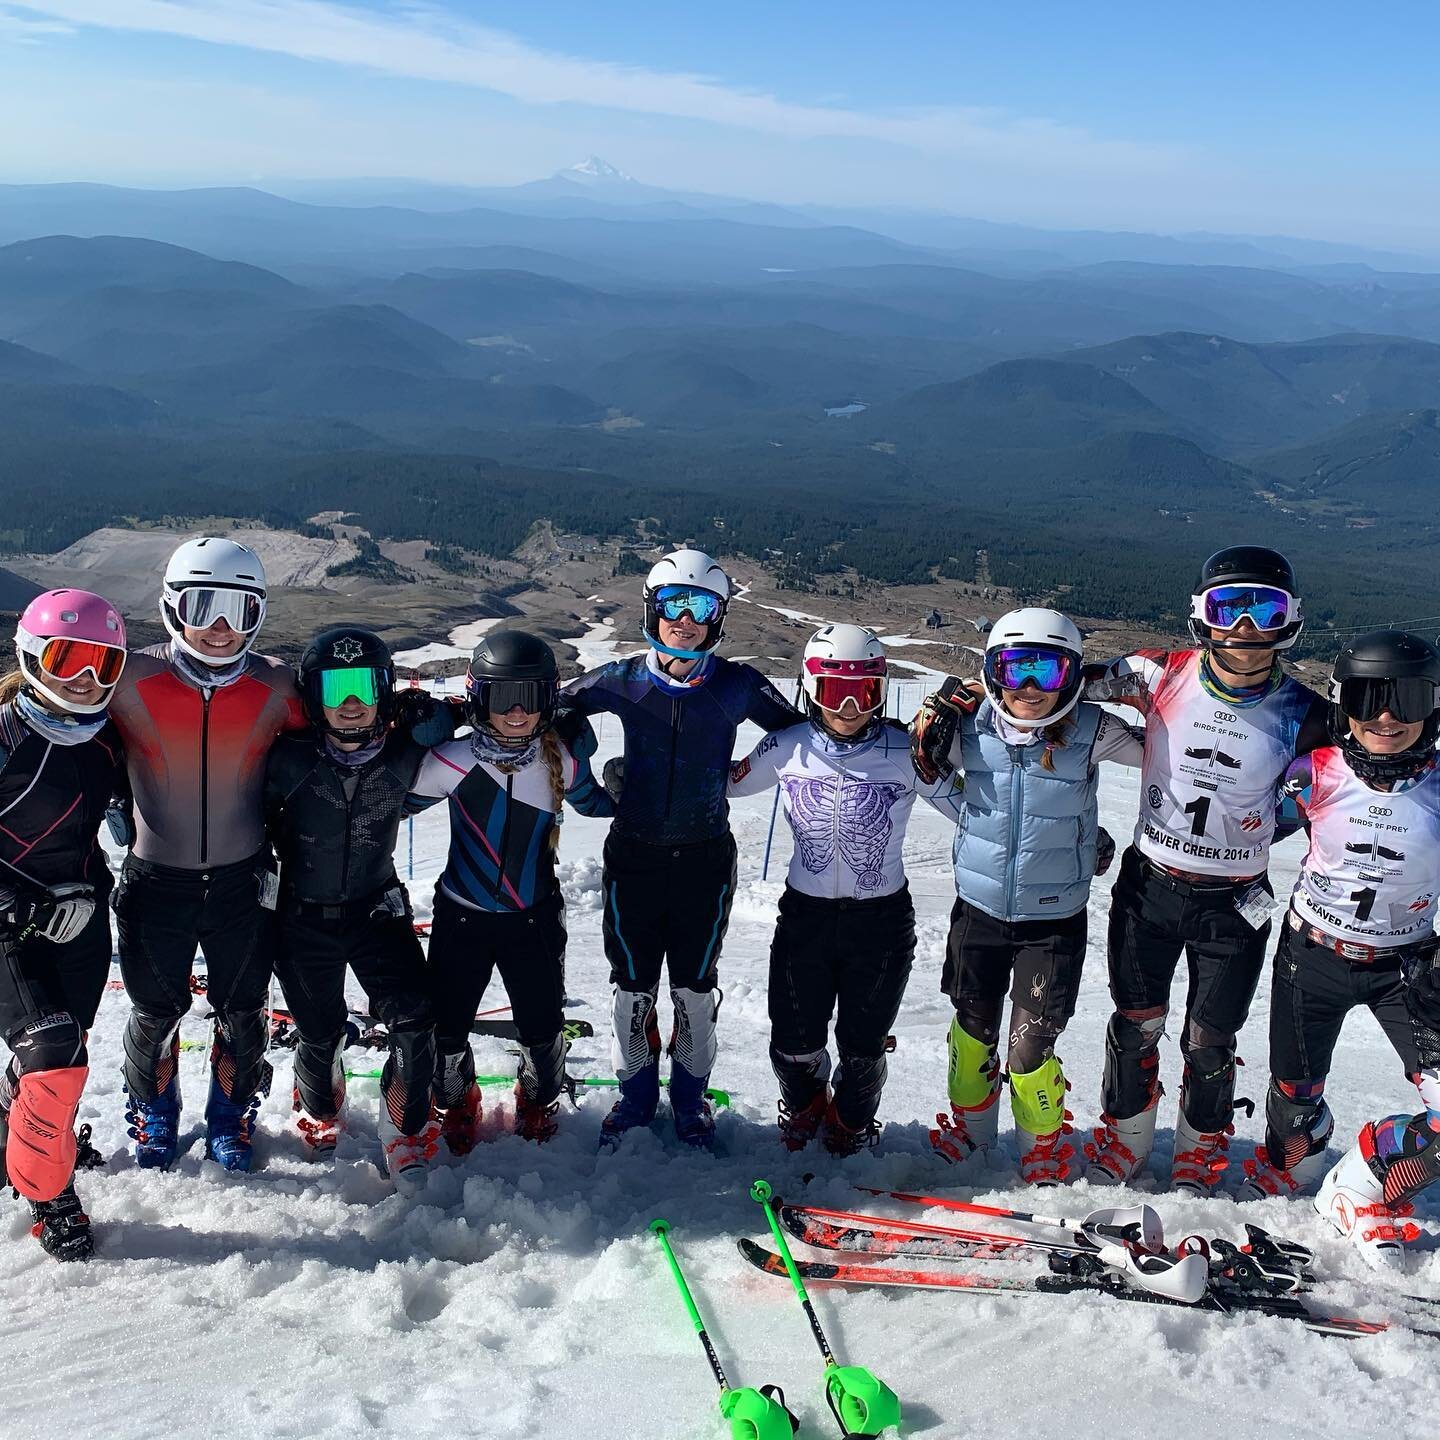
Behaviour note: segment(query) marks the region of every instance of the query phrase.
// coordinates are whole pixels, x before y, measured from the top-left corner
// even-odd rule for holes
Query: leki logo
[[[364,652],[364,647],[354,636],[346,636],[334,643],[332,650],[332,656],[348,664],[361,657]]]

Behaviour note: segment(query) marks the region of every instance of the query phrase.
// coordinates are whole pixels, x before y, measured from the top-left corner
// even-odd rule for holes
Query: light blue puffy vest
[[[1053,770],[1043,768],[1044,741],[1012,747],[996,732],[994,708],[985,700],[974,715],[961,718],[959,759],[964,771],[964,810],[952,847],[957,891],[962,899],[998,919],[1011,922],[1070,917],[1085,908],[1096,864],[1098,767],[1092,761],[1092,749],[1103,712],[1098,705],[1082,702],[1072,714],[1064,745],[1051,747]]]

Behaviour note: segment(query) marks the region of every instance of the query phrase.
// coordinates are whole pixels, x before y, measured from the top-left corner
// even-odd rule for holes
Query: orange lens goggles
[[[77,679],[89,670],[100,685],[110,687],[117,682],[124,667],[127,653],[122,649],[96,642],[57,638],[46,642],[40,654],[40,666],[47,674],[61,681],[69,681]]]

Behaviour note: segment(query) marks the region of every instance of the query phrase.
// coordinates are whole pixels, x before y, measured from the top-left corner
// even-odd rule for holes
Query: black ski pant
[[[380,1083],[391,1120],[402,1134],[417,1134],[429,1118],[435,1069],[435,1043],[424,952],[415,933],[407,894],[398,886],[401,914],[385,907],[379,900],[332,906],[282,900],[278,918],[275,970],[298,1036],[294,1071],[297,1096],[306,1113],[320,1119],[337,1115],[345,1095],[343,1058],[348,1010],[345,995],[346,969],[351,969],[368,997],[370,1014],[387,1028],[390,1052]]]
[[[1255,880],[1191,879],[1170,874],[1147,861],[1133,845],[1125,851],[1112,893],[1108,937],[1109,982],[1115,1009],[1108,1030],[1103,1102],[1106,1114],[1125,1119],[1142,1112],[1159,1094],[1157,1053],[1176,969],[1183,952],[1189,969],[1181,1047],[1185,1065],[1180,1102],[1181,1115],[1200,1133],[1212,1132],[1229,1125],[1233,1112],[1236,1037],[1246,1021],[1264,963],[1271,924],[1253,927],[1236,906]],[[1267,877],[1258,880],[1273,895]]]
[[[604,845],[604,886],[603,941],[613,984],[624,991],[657,993],[663,968],[667,963],[671,988],[702,992],[715,987],[717,961],[728,925],[737,877],[736,845],[731,833],[687,845],[651,845],[611,831]]]
[[[200,870],[179,869],[137,859],[127,857],[114,898],[122,976],[133,1007],[124,1038],[124,1079],[128,1091],[136,1100],[148,1101],[170,1084],[178,1058],[178,1027],[191,1006],[190,976],[198,945],[207,961],[207,997],[215,1016],[216,1041],[215,1072],[230,1099],[245,1102],[260,1089],[267,1068],[264,1056],[267,1039],[265,1013],[273,946],[273,913],[260,906],[263,857]]]
[[[509,912],[484,912],[458,903],[443,890],[436,890],[428,959],[437,1048],[436,1103],[443,1108],[459,1103],[475,1074],[469,1030],[495,970],[499,970],[510,1004],[522,1053],[519,1079],[529,1098],[544,1106],[558,1098],[564,1082],[565,931],[563,898],[559,890],[529,909]]]
[[[1074,1014],[1087,946],[1087,912],[1057,919],[1004,921],[958,897],[952,911],[940,988],[951,998],[960,1026],[975,1039],[993,1047],[998,1046],[1007,991],[1011,1000],[1011,1022],[1006,1061],[1015,1074],[1027,1074],[1040,1066],[1054,1050],[1055,1042]]]
[[[848,1129],[863,1130],[877,1113],[887,1073],[886,1042],[899,1010],[915,952],[914,908],[907,887],[889,896],[860,900],[814,898],[787,886],[780,899],[778,922],[771,946],[768,991],[772,1061],[786,1106],[794,1112],[810,1104],[823,1087],[828,1069],[827,1043],[833,1014],[838,1061],[833,1100],[838,1118]]]

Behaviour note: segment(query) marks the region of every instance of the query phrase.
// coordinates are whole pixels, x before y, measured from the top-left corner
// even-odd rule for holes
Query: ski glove
[[[966,680],[948,676],[941,688],[923,701],[909,727],[912,765],[919,779],[926,784],[933,783],[953,770],[949,755],[962,714],[973,714],[978,707],[979,697],[968,689]]]
[[[134,845],[136,838],[136,832],[131,804],[127,801],[115,801],[105,810],[105,821],[112,839],[117,846],[128,849]]]
[[[625,760],[623,756],[616,756],[606,761],[602,770],[602,783],[613,801],[618,805],[622,797],[625,780]]]
[[[428,748],[442,744],[454,738],[456,729],[463,723],[462,707],[458,700],[442,700],[422,689],[414,688],[398,692],[395,702],[396,727],[408,732],[415,743]]]
[[[1097,853],[1096,876],[1102,876],[1107,873],[1113,861],[1116,851],[1116,844],[1114,839],[1108,831],[1102,826],[1098,828],[1096,855]]]

